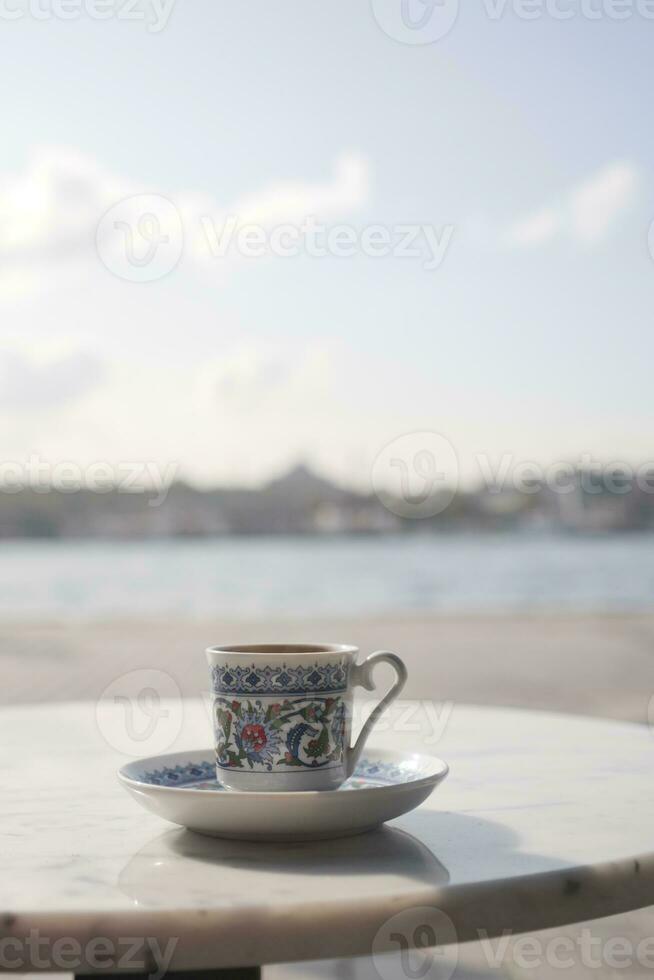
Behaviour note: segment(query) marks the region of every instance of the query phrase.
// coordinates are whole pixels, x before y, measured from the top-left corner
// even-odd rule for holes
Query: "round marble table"
[[[139,809],[116,780],[115,771],[125,757],[125,706],[118,701],[109,713],[88,702],[15,708],[0,711],[0,783],[3,798],[0,826],[0,960],[1,969],[156,972],[156,964],[183,971],[367,954],[396,947],[398,927],[410,945],[427,915],[449,924],[441,939],[465,941],[509,929],[518,932],[594,918],[654,903],[654,738],[647,728],[553,714],[463,706],[403,705],[375,742],[439,755],[450,763],[451,775],[421,808],[376,832],[331,842],[273,845],[209,839],[178,829]],[[171,704],[165,722],[169,751],[203,746],[210,742],[207,710],[200,701]],[[149,735],[143,742],[143,755],[154,745]]]

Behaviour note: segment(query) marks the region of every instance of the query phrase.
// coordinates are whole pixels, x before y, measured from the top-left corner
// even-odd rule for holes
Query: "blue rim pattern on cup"
[[[231,664],[223,665],[214,665],[211,669],[213,691],[218,694],[253,695],[260,696],[279,695],[305,695],[309,693],[343,693],[347,688],[347,666],[342,660],[324,664],[315,663],[307,666],[273,665],[258,666],[253,663],[245,666]]]

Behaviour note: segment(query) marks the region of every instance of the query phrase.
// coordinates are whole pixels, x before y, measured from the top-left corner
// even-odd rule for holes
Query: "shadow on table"
[[[487,882],[556,871],[566,864],[554,854],[542,854],[523,849],[525,842],[515,830],[504,824],[475,814],[450,811],[433,811],[419,808],[401,818],[402,829],[418,839],[448,867],[452,883],[458,884],[464,881]]]
[[[423,843],[402,829],[385,827],[352,837],[314,842],[277,842],[273,843],[230,840],[208,837],[186,830],[171,831],[156,838],[134,855],[120,874],[118,884],[122,891],[139,904],[155,907],[170,895],[170,889],[186,891],[190,881],[198,894],[205,888],[214,895],[217,883],[224,882],[225,870],[249,871],[257,875],[357,876],[390,875],[435,885],[448,883],[449,875],[446,869]]]
[[[469,814],[418,810],[402,818],[401,826],[391,824],[374,831],[347,838],[312,842],[252,842],[209,837],[183,829],[169,831],[153,840],[133,856],[120,874],[118,884],[122,891],[139,904],[154,907],[167,902],[171,887],[183,895],[191,882],[198,895],[206,889],[208,895],[214,894],[225,881],[225,870],[244,871],[257,876],[353,876],[359,877],[390,876],[435,887],[523,874],[542,873],[557,867],[556,858],[521,852],[519,836],[505,825]]]

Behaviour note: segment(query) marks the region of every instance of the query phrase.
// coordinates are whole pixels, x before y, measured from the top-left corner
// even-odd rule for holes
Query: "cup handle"
[[[354,745],[349,748],[347,755],[346,773],[348,777],[352,775],[371,730],[388,705],[396,698],[404,686],[407,678],[407,670],[402,660],[394,653],[387,651],[379,651],[369,655],[362,663],[354,665],[353,670],[352,682],[353,686],[360,686],[369,691],[375,691],[375,686],[372,676],[375,666],[379,663],[385,662],[390,664],[396,672],[396,680],[386,694],[374,709],[365,723]]]

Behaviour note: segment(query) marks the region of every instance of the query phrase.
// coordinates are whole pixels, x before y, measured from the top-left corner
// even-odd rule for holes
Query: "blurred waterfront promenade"
[[[382,648],[396,650],[407,662],[410,677],[402,697],[525,707],[594,715],[647,723],[650,697],[654,694],[654,612],[610,614],[437,615],[396,615],[352,618],[317,616],[309,619],[267,618],[251,621],[217,618],[189,621],[167,618],[89,623],[35,622],[0,623],[0,661],[3,675],[0,703],[97,698],[116,677],[144,668],[167,672],[183,696],[196,696],[208,686],[203,650],[210,643],[303,640],[349,642],[359,645],[363,654]]]

